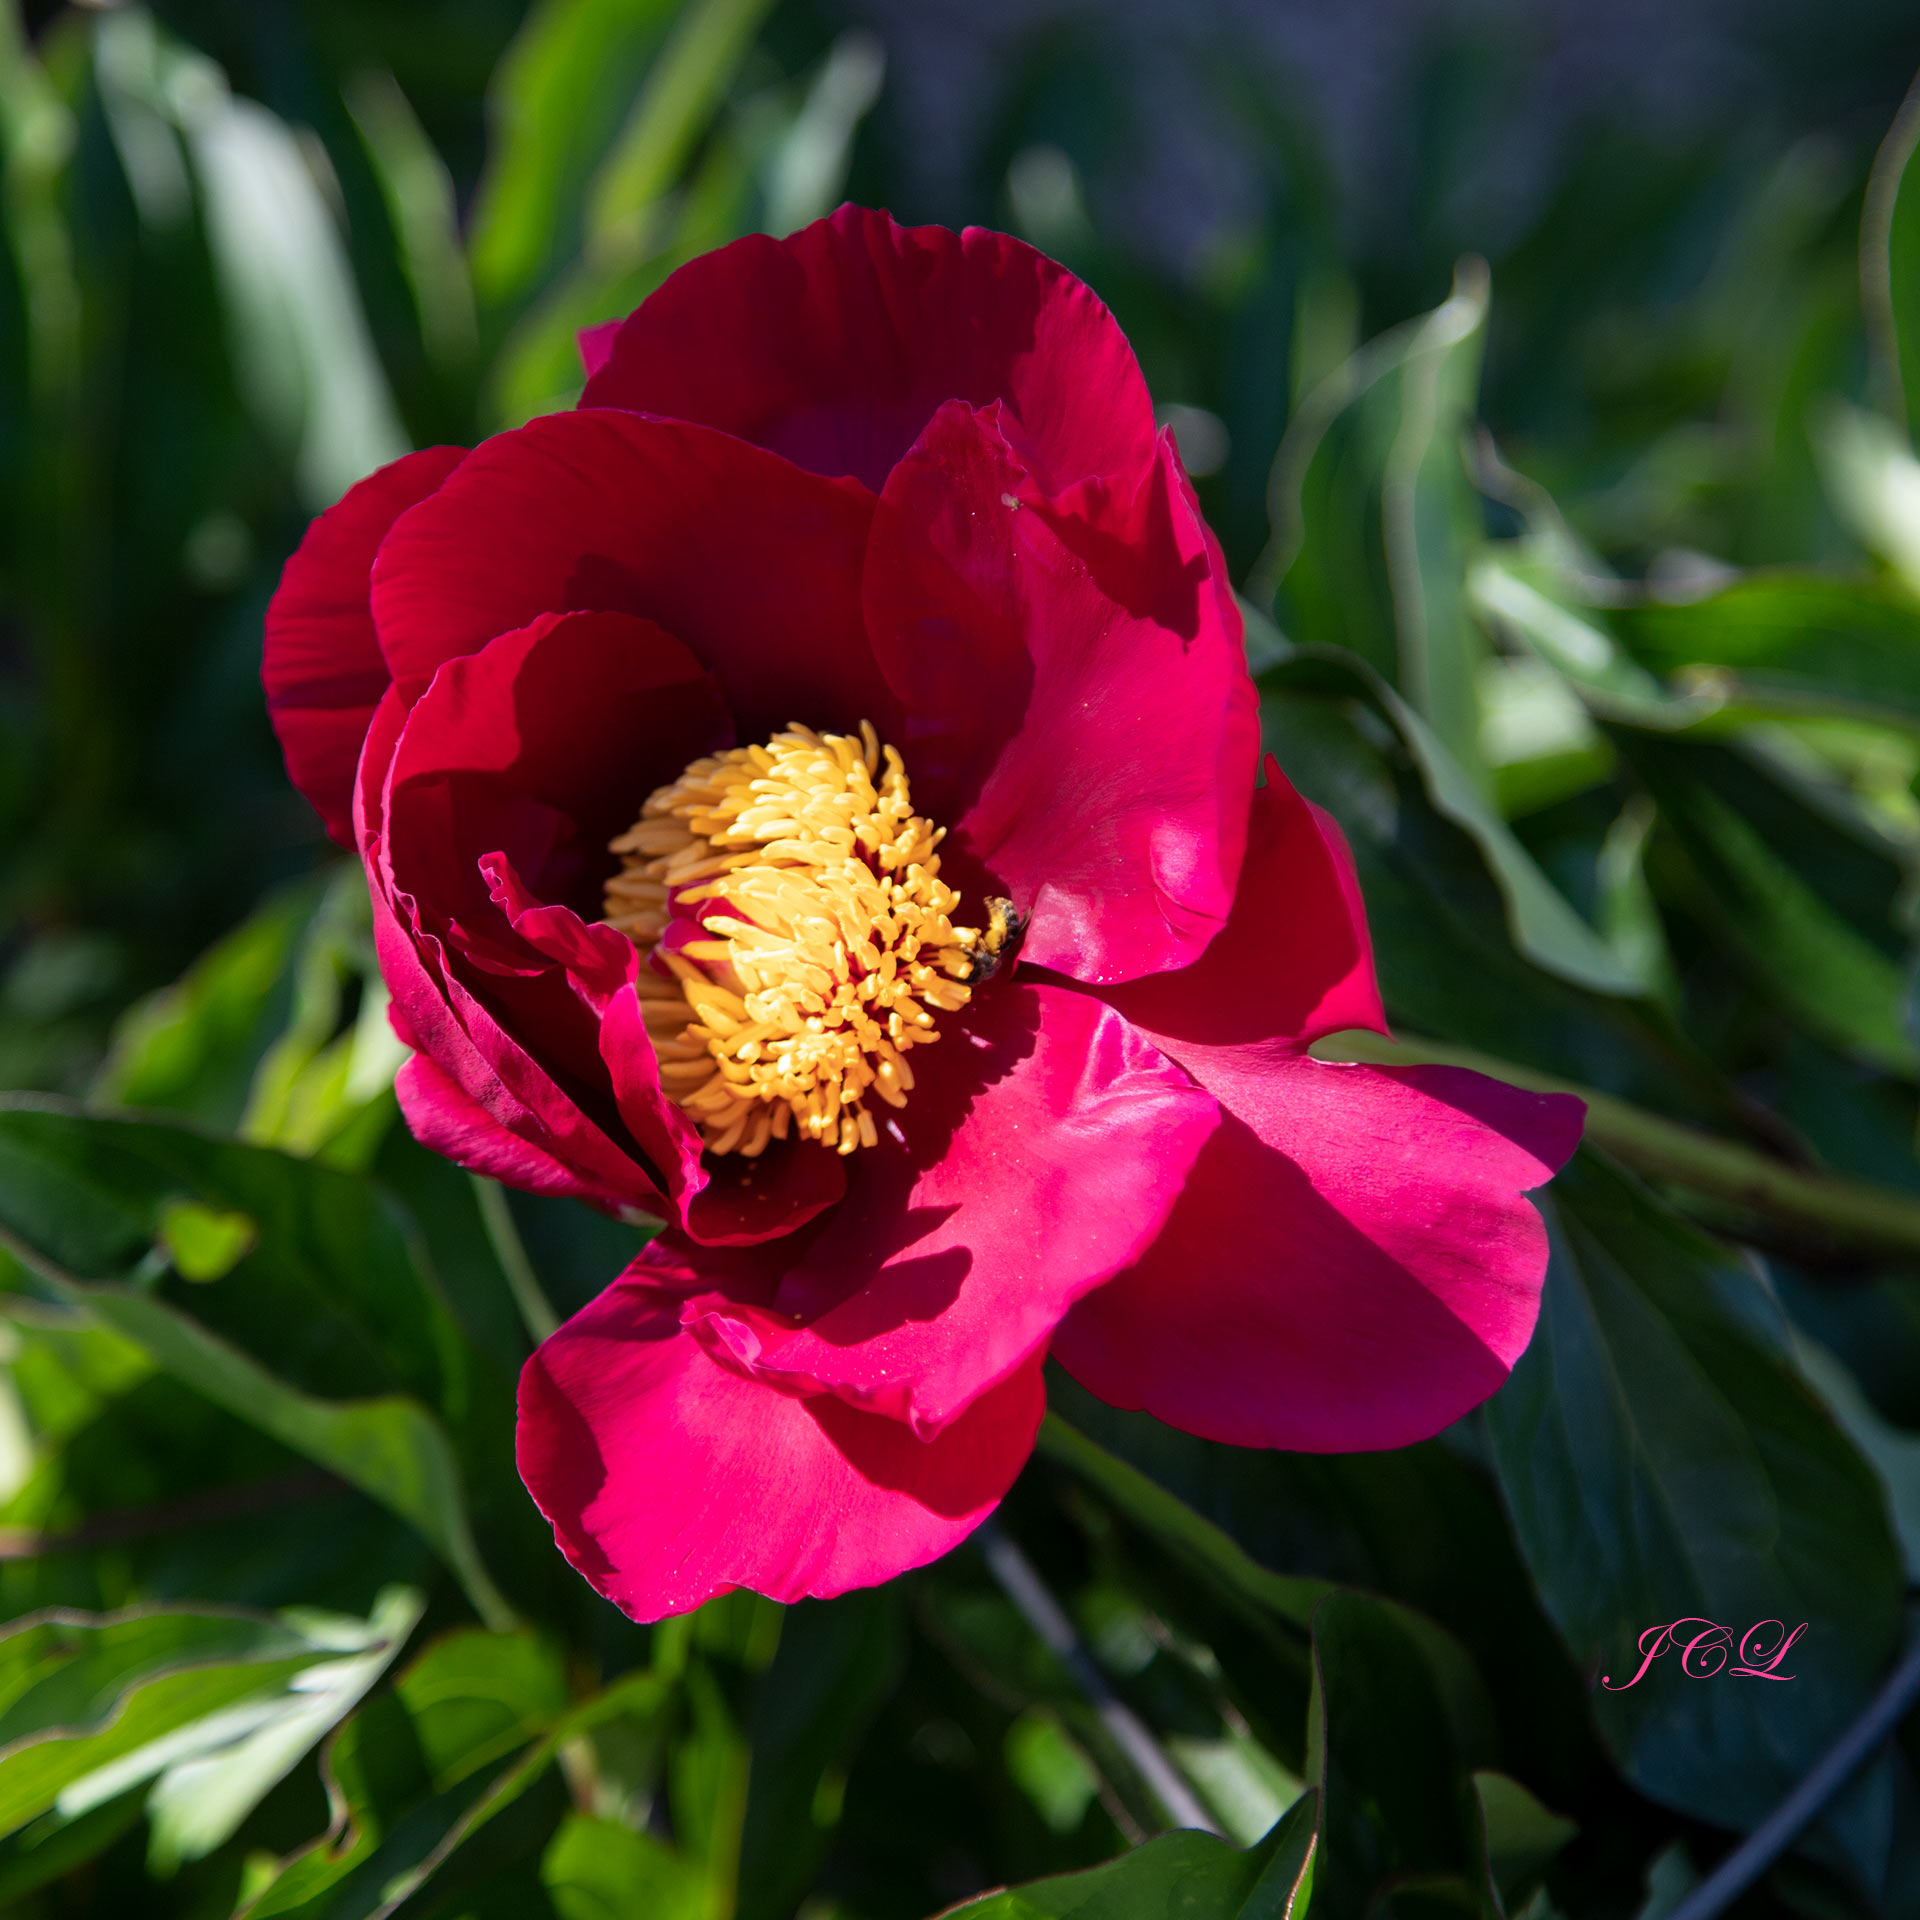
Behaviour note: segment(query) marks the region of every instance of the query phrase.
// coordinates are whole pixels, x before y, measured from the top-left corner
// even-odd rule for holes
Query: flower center
[[[796,723],[762,744],[701,758],[647,799],[637,824],[610,844],[624,864],[605,886],[605,921],[629,935],[651,963],[639,969],[639,996],[665,1089],[697,1121],[709,1150],[754,1156],[794,1129],[845,1154],[878,1141],[869,1095],[901,1108],[914,1083],[907,1052],[937,1039],[934,1012],[961,1009],[998,953],[1000,941],[950,921],[961,896],[940,881],[936,848],[946,832],[915,812],[901,756],[862,721],[859,737],[817,733]]]

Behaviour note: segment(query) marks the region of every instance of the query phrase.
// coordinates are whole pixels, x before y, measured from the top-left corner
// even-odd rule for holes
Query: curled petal
[[[1214,575],[1214,556],[1169,446],[1163,446],[1142,482],[1145,553],[1043,509],[997,420],[956,405],[945,407],[888,481],[875,518],[866,582],[867,617],[878,659],[907,716],[904,742],[920,805],[949,826],[952,879],[969,898],[1003,890],[1030,916],[1025,958],[1093,983],[1128,979],[1193,962],[1227,919],[1242,858],[1257,758],[1257,719],[1237,615]]]
[[[441,491],[402,517],[382,547],[373,572],[374,625],[393,677],[412,697],[443,664],[556,611],[600,609],[645,618],[669,632],[714,676],[743,740],[762,739],[794,719],[849,732],[865,717],[885,731],[894,717],[866,641],[857,595],[873,499],[857,484],[823,479],[708,428],[602,409],[547,415],[479,447]]]
[[[266,614],[262,672],[269,712],[294,784],[322,816],[330,836],[342,846],[352,846],[353,773],[371,718],[390,681],[369,609],[370,573],[380,544],[399,515],[431,494],[467,455],[462,447],[435,447],[405,456],[359,482],[314,521],[286,567]]]
[[[1212,1440],[1314,1452],[1392,1449],[1432,1436],[1495,1391],[1529,1340],[1548,1256],[1543,1223],[1522,1192],[1549,1179],[1577,1144],[1583,1110],[1575,1099],[1532,1094],[1457,1069],[1338,1066],[1249,1049],[1222,1049],[1206,1062],[1206,1078],[1228,1117],[1203,1154],[1163,1234],[1143,1260],[1075,1307],[1055,1338],[1053,1353],[1094,1394]]]
[[[1014,1374],[933,1440],[827,1394],[804,1398],[781,1393],[716,1363],[681,1331],[678,1296],[628,1274],[560,1329],[529,1360],[521,1378],[518,1459],[522,1476],[570,1562],[602,1593],[637,1620],[686,1611],[736,1586],[783,1601],[827,1596],[881,1581],[935,1558],[962,1540],[991,1511],[1028,1457],[1045,1403],[1037,1360]]]
[[[713,425],[823,475],[849,475],[877,490],[944,401],[1007,406],[1027,462],[1050,494],[1098,476],[1129,485],[1155,453],[1151,403],[1134,355],[1108,310],[1082,282],[1016,238],[982,229],[902,228],[883,213],[849,206],[781,241],[752,235],[682,267],[623,323],[588,385],[583,405],[630,409]]]
[[[688,1329],[717,1360],[795,1395],[826,1391],[929,1436],[953,1423],[978,1397],[1035,1360],[1069,1304],[1138,1257],[1151,1244],[1217,1116],[1213,1100],[1091,997],[1054,987],[1006,984],[984,992],[964,1027],[911,1054],[916,1083],[899,1121],[901,1135],[851,1156],[846,1201],[797,1235],[749,1249],[717,1251],[665,1234],[642,1254],[641,1270],[687,1299]]]
[[[1335,822],[1297,793],[1269,756],[1265,784],[1253,794],[1246,852],[1229,921],[1190,966],[1105,989],[1102,996],[1177,1059],[1202,1049],[1269,1039],[1289,1041],[1302,1050],[1326,1034],[1347,1029],[1387,1031],[1353,859]]]

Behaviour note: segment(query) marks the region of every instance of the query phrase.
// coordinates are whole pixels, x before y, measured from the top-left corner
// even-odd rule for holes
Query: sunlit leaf
[[[275,1616],[155,1609],[112,1617],[53,1613],[19,1623],[0,1640],[0,1832],[10,1832],[39,1814],[75,1822],[148,1782],[152,1864],[162,1874],[219,1846],[268,1792],[357,1702],[396,1655],[421,1614],[420,1595],[398,1588],[382,1596],[368,1621],[294,1611]]]
[[[415,1526],[458,1573],[481,1616],[501,1625],[510,1617],[474,1547],[460,1465],[440,1421],[400,1387],[459,1397],[465,1361],[450,1318],[413,1264],[403,1221],[366,1183],[259,1149],[209,1141],[176,1127],[96,1118],[18,1101],[0,1110],[0,1228],[49,1286],[125,1336],[197,1391],[363,1490]],[[161,1217],[183,1189],[204,1207],[246,1213],[260,1240],[226,1278],[188,1287],[189,1306],[174,1306],[151,1290]]]
[[[1166,1920],[1305,1920],[1317,1876],[1316,1795],[1306,1795],[1259,1846],[1244,1852],[1209,1836],[1188,1832],[1166,1835],[1105,1866],[1004,1891],[953,1910],[974,1920]]]

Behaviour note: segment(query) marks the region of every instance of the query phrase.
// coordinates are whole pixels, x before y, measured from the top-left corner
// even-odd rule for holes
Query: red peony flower
[[[913,229],[852,207],[786,241],[750,238],[682,269],[624,323],[589,334],[584,402],[481,445],[416,453],[368,479],[313,525],[268,614],[265,683],[293,779],[366,862],[396,1030],[414,1052],[398,1080],[405,1117],[422,1142],[507,1183],[669,1223],[628,1270],[534,1354],[521,1381],[520,1467],[570,1561],[635,1617],[683,1611],[737,1584],[786,1600],[874,1582],[945,1552],[993,1509],[1032,1448],[1048,1351],[1099,1396],[1231,1443],[1317,1450],[1395,1447],[1432,1434],[1495,1389],[1531,1334],[1546,1254],[1542,1223],[1524,1199],[1572,1150],[1580,1108],[1456,1071],[1320,1065],[1305,1050],[1332,1029],[1383,1026],[1357,884],[1338,830],[1258,759],[1255,701],[1224,566],[1123,336],[1085,285],[1004,235]]]

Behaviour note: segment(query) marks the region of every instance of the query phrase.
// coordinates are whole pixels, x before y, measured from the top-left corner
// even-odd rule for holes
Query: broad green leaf
[[[1652,674],[1632,659],[1593,609],[1577,606],[1563,584],[1562,569],[1547,556],[1520,550],[1485,549],[1468,571],[1467,592],[1471,605],[1484,621],[1550,667],[1609,716],[1658,727],[1689,725],[1717,703],[1670,694]]]
[[[1783,710],[1838,711],[1908,727],[1920,724],[1920,600],[1898,582],[1778,571],[1750,575],[1711,595],[1671,606],[1653,603],[1623,610],[1614,616],[1634,655],[1648,667],[1710,681],[1715,668],[1736,676],[1726,700],[1778,698]]]
[[[1160,1836],[1108,1865],[1007,1890],[954,1909],[954,1920],[1157,1920],[1305,1920],[1320,1871],[1316,1825],[1317,1795],[1305,1795],[1260,1845],[1244,1852],[1206,1834],[1181,1832]]]
[[[1483,793],[1488,784],[1478,758],[1477,666],[1486,648],[1465,599],[1467,562],[1478,535],[1479,511],[1463,460],[1463,438],[1474,410],[1490,290],[1484,262],[1466,259],[1456,270],[1453,293],[1442,307],[1364,347],[1309,395],[1298,409],[1276,462],[1273,489],[1274,541],[1257,572],[1254,600],[1269,600],[1278,585],[1285,625],[1302,644],[1348,646],[1398,691],[1447,750],[1469,788]]]
[[[1876,1471],[1884,1485],[1889,1512],[1910,1584],[1920,1582],[1920,1437],[1896,1427],[1877,1412],[1846,1368],[1829,1350],[1810,1340],[1796,1337],[1793,1348],[1798,1369],[1824,1401],[1837,1423]]]
[[[503,1627],[511,1617],[474,1547],[459,1462],[440,1422],[406,1388],[466,1415],[469,1372],[452,1321],[413,1264],[403,1218],[365,1182],[261,1149],[218,1142],[160,1123],[110,1120],[17,1100],[0,1107],[0,1233],[58,1294],[126,1337],[193,1389],[354,1485],[413,1525],[457,1573],[483,1619]],[[166,1256],[154,1252],[166,1208],[183,1193],[196,1203],[253,1221],[259,1242],[223,1279],[185,1285],[178,1307],[154,1288]]]
[[[327,1148],[339,1164],[342,1138],[382,1117],[369,1111],[389,1099],[392,1077],[403,1054],[385,1018],[387,996],[373,951],[365,882],[357,865],[337,865],[323,885],[309,880],[277,893],[204,955],[177,983],[138,1002],[116,1024],[112,1052],[90,1091],[93,1106],[167,1110],[261,1143],[308,1155]],[[358,994],[360,1010],[351,1025],[343,1021],[349,990]]]
[[[1871,1695],[1897,1636],[1901,1574],[1878,1480],[1796,1373],[1781,1346],[1778,1314],[1752,1270],[1664,1210],[1625,1176],[1583,1153],[1540,1200],[1553,1244],[1539,1328],[1505,1388],[1488,1404],[1487,1425],[1519,1542],[1545,1604],[1584,1670],[1602,1677],[1591,1698],[1602,1736],[1630,1780],[1653,1799],[1726,1827],[1751,1827],[1780,1799]],[[1666,1657],[1633,1684],[1643,1633],[1691,1615],[1719,1623],[1738,1638],[1762,1620],[1811,1625],[1793,1651],[1794,1681],[1690,1680]]]
[[[631,1673],[581,1705],[571,1706],[551,1651],[529,1637],[468,1633],[435,1643],[341,1730],[328,1749],[326,1764],[338,1811],[334,1832],[284,1862],[245,1910],[249,1920],[296,1915],[306,1920],[385,1920],[446,1868],[462,1846],[542,1782],[563,1745],[623,1717],[651,1727],[672,1701],[673,1689],[654,1672]],[[667,1889],[704,1878],[688,1863],[677,1876],[663,1870],[658,1877]]]
[[[1689,888],[1681,904],[1720,927],[1735,963],[1759,978],[1814,1031],[1885,1069],[1912,1075],[1920,1061],[1902,1018],[1907,964],[1894,916],[1907,880],[1899,849],[1841,797],[1803,790],[1793,769],[1766,755],[1763,742],[1684,744],[1618,728],[1616,743],[1659,807],[1662,821],[1683,848],[1699,887]]]
[[[366,1622],[295,1610],[272,1616],[153,1609],[112,1616],[52,1614],[22,1622],[0,1640],[0,1832],[12,1832],[37,1815],[75,1822],[148,1782],[152,1866],[161,1874],[222,1844],[266,1794],[356,1703],[396,1655],[421,1613],[420,1595],[398,1588],[383,1595]]]
[[[611,1820],[573,1813],[566,1818],[541,1860],[541,1880],[560,1920],[707,1920],[710,1912],[704,1879],[657,1837]]]
[[[1527,1788],[1503,1773],[1479,1769],[1471,1775],[1483,1831],[1488,1870],[1509,1906],[1517,1902],[1579,1831],[1576,1823],[1547,1809]]]
[[[1604,1761],[1585,1734],[1584,1685],[1539,1606],[1496,1490],[1487,1475],[1442,1441],[1381,1453],[1320,1456],[1227,1447],[1182,1434],[1140,1415],[1107,1408],[1055,1369],[1049,1380],[1050,1415],[1040,1446],[1048,1454],[1054,1419],[1063,1416],[1151,1481],[1155,1493],[1223,1531],[1262,1568],[1288,1568],[1290,1584],[1322,1599],[1330,1582],[1398,1601],[1443,1627],[1468,1649],[1494,1702],[1505,1764],[1554,1802],[1576,1800]],[[1258,1674],[1213,1618],[1200,1630],[1232,1677]],[[1149,1604],[1188,1618],[1194,1606],[1188,1589],[1167,1593],[1157,1555],[1145,1593]],[[1278,1689],[1270,1675],[1258,1677],[1251,1719]],[[1201,1591],[1224,1598],[1232,1590],[1219,1574],[1209,1573]],[[1305,1764],[1297,1749],[1268,1743],[1296,1769]],[[1113,1498],[1116,1512],[1135,1518],[1126,1500]]]
[[[1264,676],[1263,687],[1340,688],[1372,705],[1396,730],[1419,771],[1433,809],[1472,838],[1501,894],[1514,947],[1534,964],[1590,992],[1627,996],[1643,993],[1647,988],[1552,884],[1434,729],[1368,665],[1337,651],[1303,649]]]
[[[217,1140],[175,1123],[79,1113],[52,1101],[0,1098],[0,1226],[75,1280],[139,1282],[305,1390],[333,1397],[403,1389],[454,1415],[471,1392],[469,1365],[456,1327],[434,1284],[417,1267],[413,1223],[369,1181],[258,1147]],[[163,1276],[171,1228],[186,1220],[204,1237],[217,1220],[229,1239],[251,1222],[250,1242],[219,1276],[202,1269],[186,1287]]]
[[[1477,1821],[1469,1819],[1468,1777],[1497,1758],[1492,1708],[1470,1660],[1445,1631],[1410,1610],[1371,1596],[1340,1592],[1323,1599],[1314,1616],[1315,1691],[1310,1720],[1308,1775],[1321,1788],[1321,1850],[1316,1865],[1316,1887],[1329,1912],[1364,1912],[1389,1883],[1424,1875],[1457,1882],[1477,1907],[1487,1874]]]

